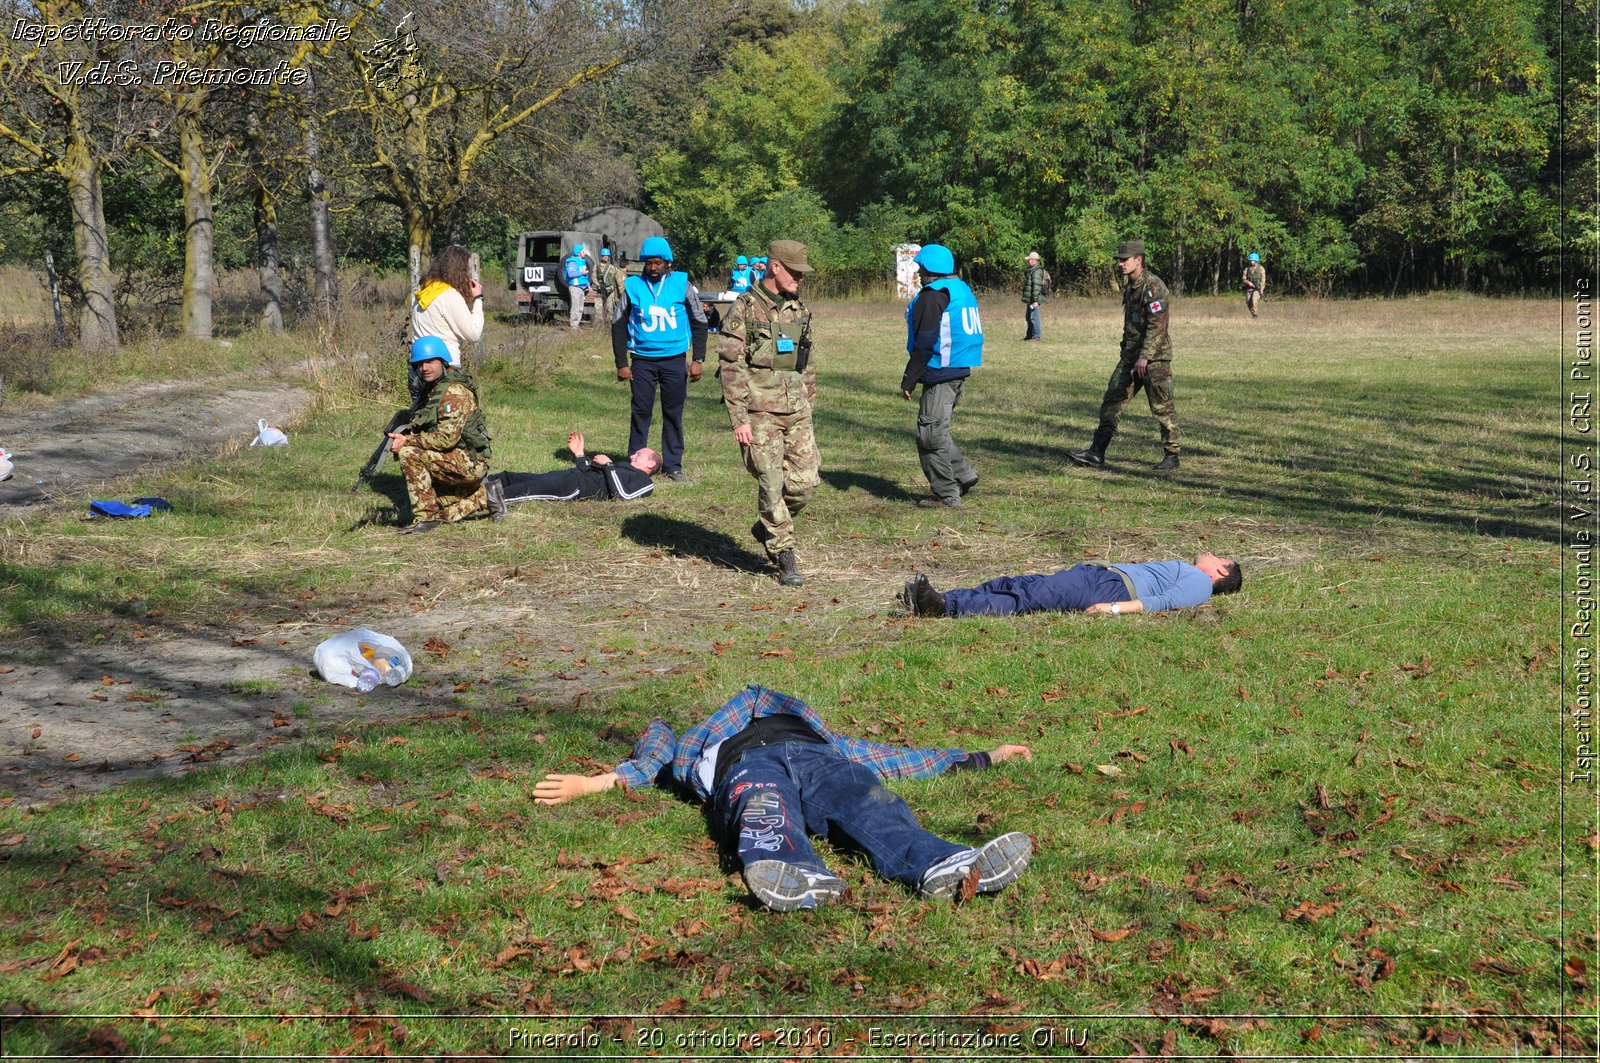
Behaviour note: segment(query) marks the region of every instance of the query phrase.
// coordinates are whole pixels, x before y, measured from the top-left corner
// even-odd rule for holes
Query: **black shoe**
[[[803,585],[805,581],[798,569],[797,558],[793,549],[785,549],[778,554],[777,561],[779,568],[778,580],[781,585],[797,587]]]
[[[1101,468],[1105,465],[1104,452],[1091,447],[1083,450],[1067,452],[1068,459],[1081,466],[1095,468]]]
[[[931,496],[917,499],[915,504],[919,508],[930,509],[943,507],[952,508],[962,508],[963,502],[959,496],[953,499],[947,499]]]
[[[399,535],[414,535],[431,533],[443,525],[441,520],[417,521],[411,525],[398,530]]]
[[[1167,453],[1161,461],[1154,466],[1154,471],[1174,471],[1180,468],[1179,456],[1174,453]]]
[[[507,514],[507,505],[502,482],[498,480],[485,480],[485,490],[488,502],[488,513],[492,521],[497,522],[503,521]]]
[[[924,574],[918,574],[914,580],[907,584],[906,591],[914,615],[925,617],[944,617],[947,613],[944,595],[933,588]]]
[[[975,475],[972,479],[959,485],[959,491],[962,496],[966,495],[979,484],[979,477]]]
[[[771,536],[765,527],[762,521],[758,519],[752,526],[750,530],[753,537],[759,543],[763,545],[770,541]]]
[[[680,484],[691,485],[695,482],[685,473],[680,469],[666,473],[666,478],[671,481]]]

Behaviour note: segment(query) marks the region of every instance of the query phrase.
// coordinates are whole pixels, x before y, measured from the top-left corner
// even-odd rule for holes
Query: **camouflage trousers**
[[[795,548],[794,519],[807,504],[820,481],[820,455],[815,441],[811,411],[807,410],[789,414],[753,413],[749,416],[754,441],[742,449],[745,466],[758,483],[759,520],[765,531],[765,546],[769,556],[775,557],[784,550]]]
[[[1250,289],[1252,290],[1246,290],[1245,295],[1248,310],[1253,317],[1258,316],[1258,307],[1261,300],[1262,294],[1259,290]]]
[[[1133,361],[1120,360],[1110,379],[1101,407],[1099,426],[1096,432],[1096,441],[1103,447],[1115,436],[1124,404],[1135,396],[1141,388],[1145,391],[1151,413],[1158,423],[1164,452],[1175,455],[1180,452],[1179,430],[1176,422],[1172,386],[1171,361],[1155,361],[1148,363],[1146,375],[1142,380],[1136,375]]]
[[[488,471],[488,462],[459,448],[448,451],[437,451],[409,445],[401,448],[398,454],[413,514],[415,522],[441,520],[451,524],[488,510],[487,498],[482,482]]]

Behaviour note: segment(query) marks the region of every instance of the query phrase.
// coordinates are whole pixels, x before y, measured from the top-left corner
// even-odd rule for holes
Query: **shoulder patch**
[[[440,409],[442,414],[448,414],[454,412],[454,404],[449,401],[442,403]]]
[[[1153,300],[1149,305],[1149,309],[1151,313],[1160,313],[1163,309],[1163,303],[1159,300]]]

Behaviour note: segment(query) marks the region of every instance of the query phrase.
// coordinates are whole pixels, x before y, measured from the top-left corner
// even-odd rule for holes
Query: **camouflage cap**
[[[1142,258],[1145,254],[1145,246],[1143,240],[1130,240],[1122,243],[1119,247],[1115,257],[1119,261],[1137,256]]]
[[[796,273],[804,273],[813,271],[807,260],[808,251],[806,245],[797,241],[787,240],[778,240],[770,242],[768,259],[779,261],[790,271]]]

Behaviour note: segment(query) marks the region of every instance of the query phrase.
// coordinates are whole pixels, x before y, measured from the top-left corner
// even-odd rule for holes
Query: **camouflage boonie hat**
[[[779,240],[770,242],[768,259],[782,262],[786,268],[795,273],[804,273],[813,271],[807,260],[808,251],[806,245],[797,241],[787,240]]]
[[[1115,257],[1119,261],[1134,257],[1143,257],[1145,253],[1145,243],[1141,240],[1124,241],[1119,247]]]

